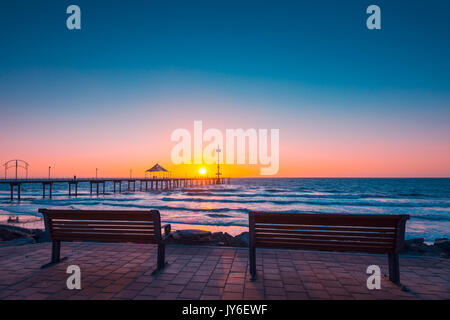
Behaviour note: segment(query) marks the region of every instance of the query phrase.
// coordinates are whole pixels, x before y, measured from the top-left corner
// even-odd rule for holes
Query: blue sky
[[[2,1],[0,17],[2,46],[0,66],[3,74],[2,80],[17,73],[44,70],[57,73],[74,72],[98,73],[98,77],[116,74],[131,82],[156,71],[162,72],[171,70],[210,73],[226,77],[266,79],[303,84],[310,86],[366,90],[391,89],[411,90],[422,89],[444,93],[449,91],[450,51],[450,3],[446,1],[376,1],[382,11],[382,31],[369,31],[365,25],[365,8],[374,1],[219,1],[68,1]],[[65,28],[65,8],[71,3],[80,5],[82,12],[82,31],[70,31]]]

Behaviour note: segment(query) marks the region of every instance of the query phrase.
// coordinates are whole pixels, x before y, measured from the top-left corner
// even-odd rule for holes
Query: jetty
[[[68,188],[68,195],[78,197],[78,185],[82,183],[89,183],[91,195],[95,194],[97,195],[106,193],[106,189],[108,184],[112,187],[112,193],[133,192],[142,192],[156,190],[167,190],[179,188],[187,188],[207,185],[226,184],[230,184],[230,178],[222,177],[204,177],[182,178],[170,178],[166,177],[160,178],[62,178],[40,179],[27,178],[23,179],[1,179],[0,184],[10,184],[10,197],[13,201],[16,193],[17,200],[21,200],[21,195],[22,185],[29,184],[42,184],[42,198],[52,198],[53,194],[53,185],[57,183],[60,184],[66,184]],[[138,182],[138,187],[135,186]]]

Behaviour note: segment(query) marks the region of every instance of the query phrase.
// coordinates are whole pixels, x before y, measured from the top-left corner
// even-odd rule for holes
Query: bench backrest
[[[315,250],[365,252],[376,253],[391,253],[398,252],[403,247],[406,220],[410,217],[406,215],[362,215],[340,214],[306,214],[249,212],[250,246],[263,247],[288,248],[311,249]]]
[[[153,243],[159,243],[161,240],[161,231],[160,214],[158,210],[141,211],[87,210],[53,209],[39,209],[39,212],[43,214],[46,228],[52,240],[71,241],[89,241],[112,242]]]

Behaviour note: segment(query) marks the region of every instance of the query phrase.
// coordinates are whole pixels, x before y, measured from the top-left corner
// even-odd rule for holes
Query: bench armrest
[[[171,226],[170,224],[166,224],[160,227],[164,229],[164,236],[163,234],[162,239],[163,241],[167,240],[167,237],[168,239],[171,233]]]
[[[160,227],[164,229],[164,235],[169,235],[171,231],[171,226],[170,224],[166,224]]]

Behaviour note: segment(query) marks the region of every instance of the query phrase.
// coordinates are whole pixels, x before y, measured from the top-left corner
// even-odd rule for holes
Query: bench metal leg
[[[251,281],[257,280],[256,279],[256,273],[257,275],[256,268],[256,248],[254,247],[249,247],[249,259],[250,269]]]
[[[389,280],[398,285],[400,285],[400,276],[399,261],[399,257],[398,253],[390,253],[388,254],[389,266]]]
[[[49,267],[58,263],[66,260],[67,258],[60,259],[60,252],[61,242],[59,241],[54,241],[56,240],[52,241],[52,253],[51,262],[40,267],[43,269]]]
[[[152,275],[157,273],[161,271],[167,264],[165,261],[165,244],[158,244],[157,261],[157,267],[152,273]]]

